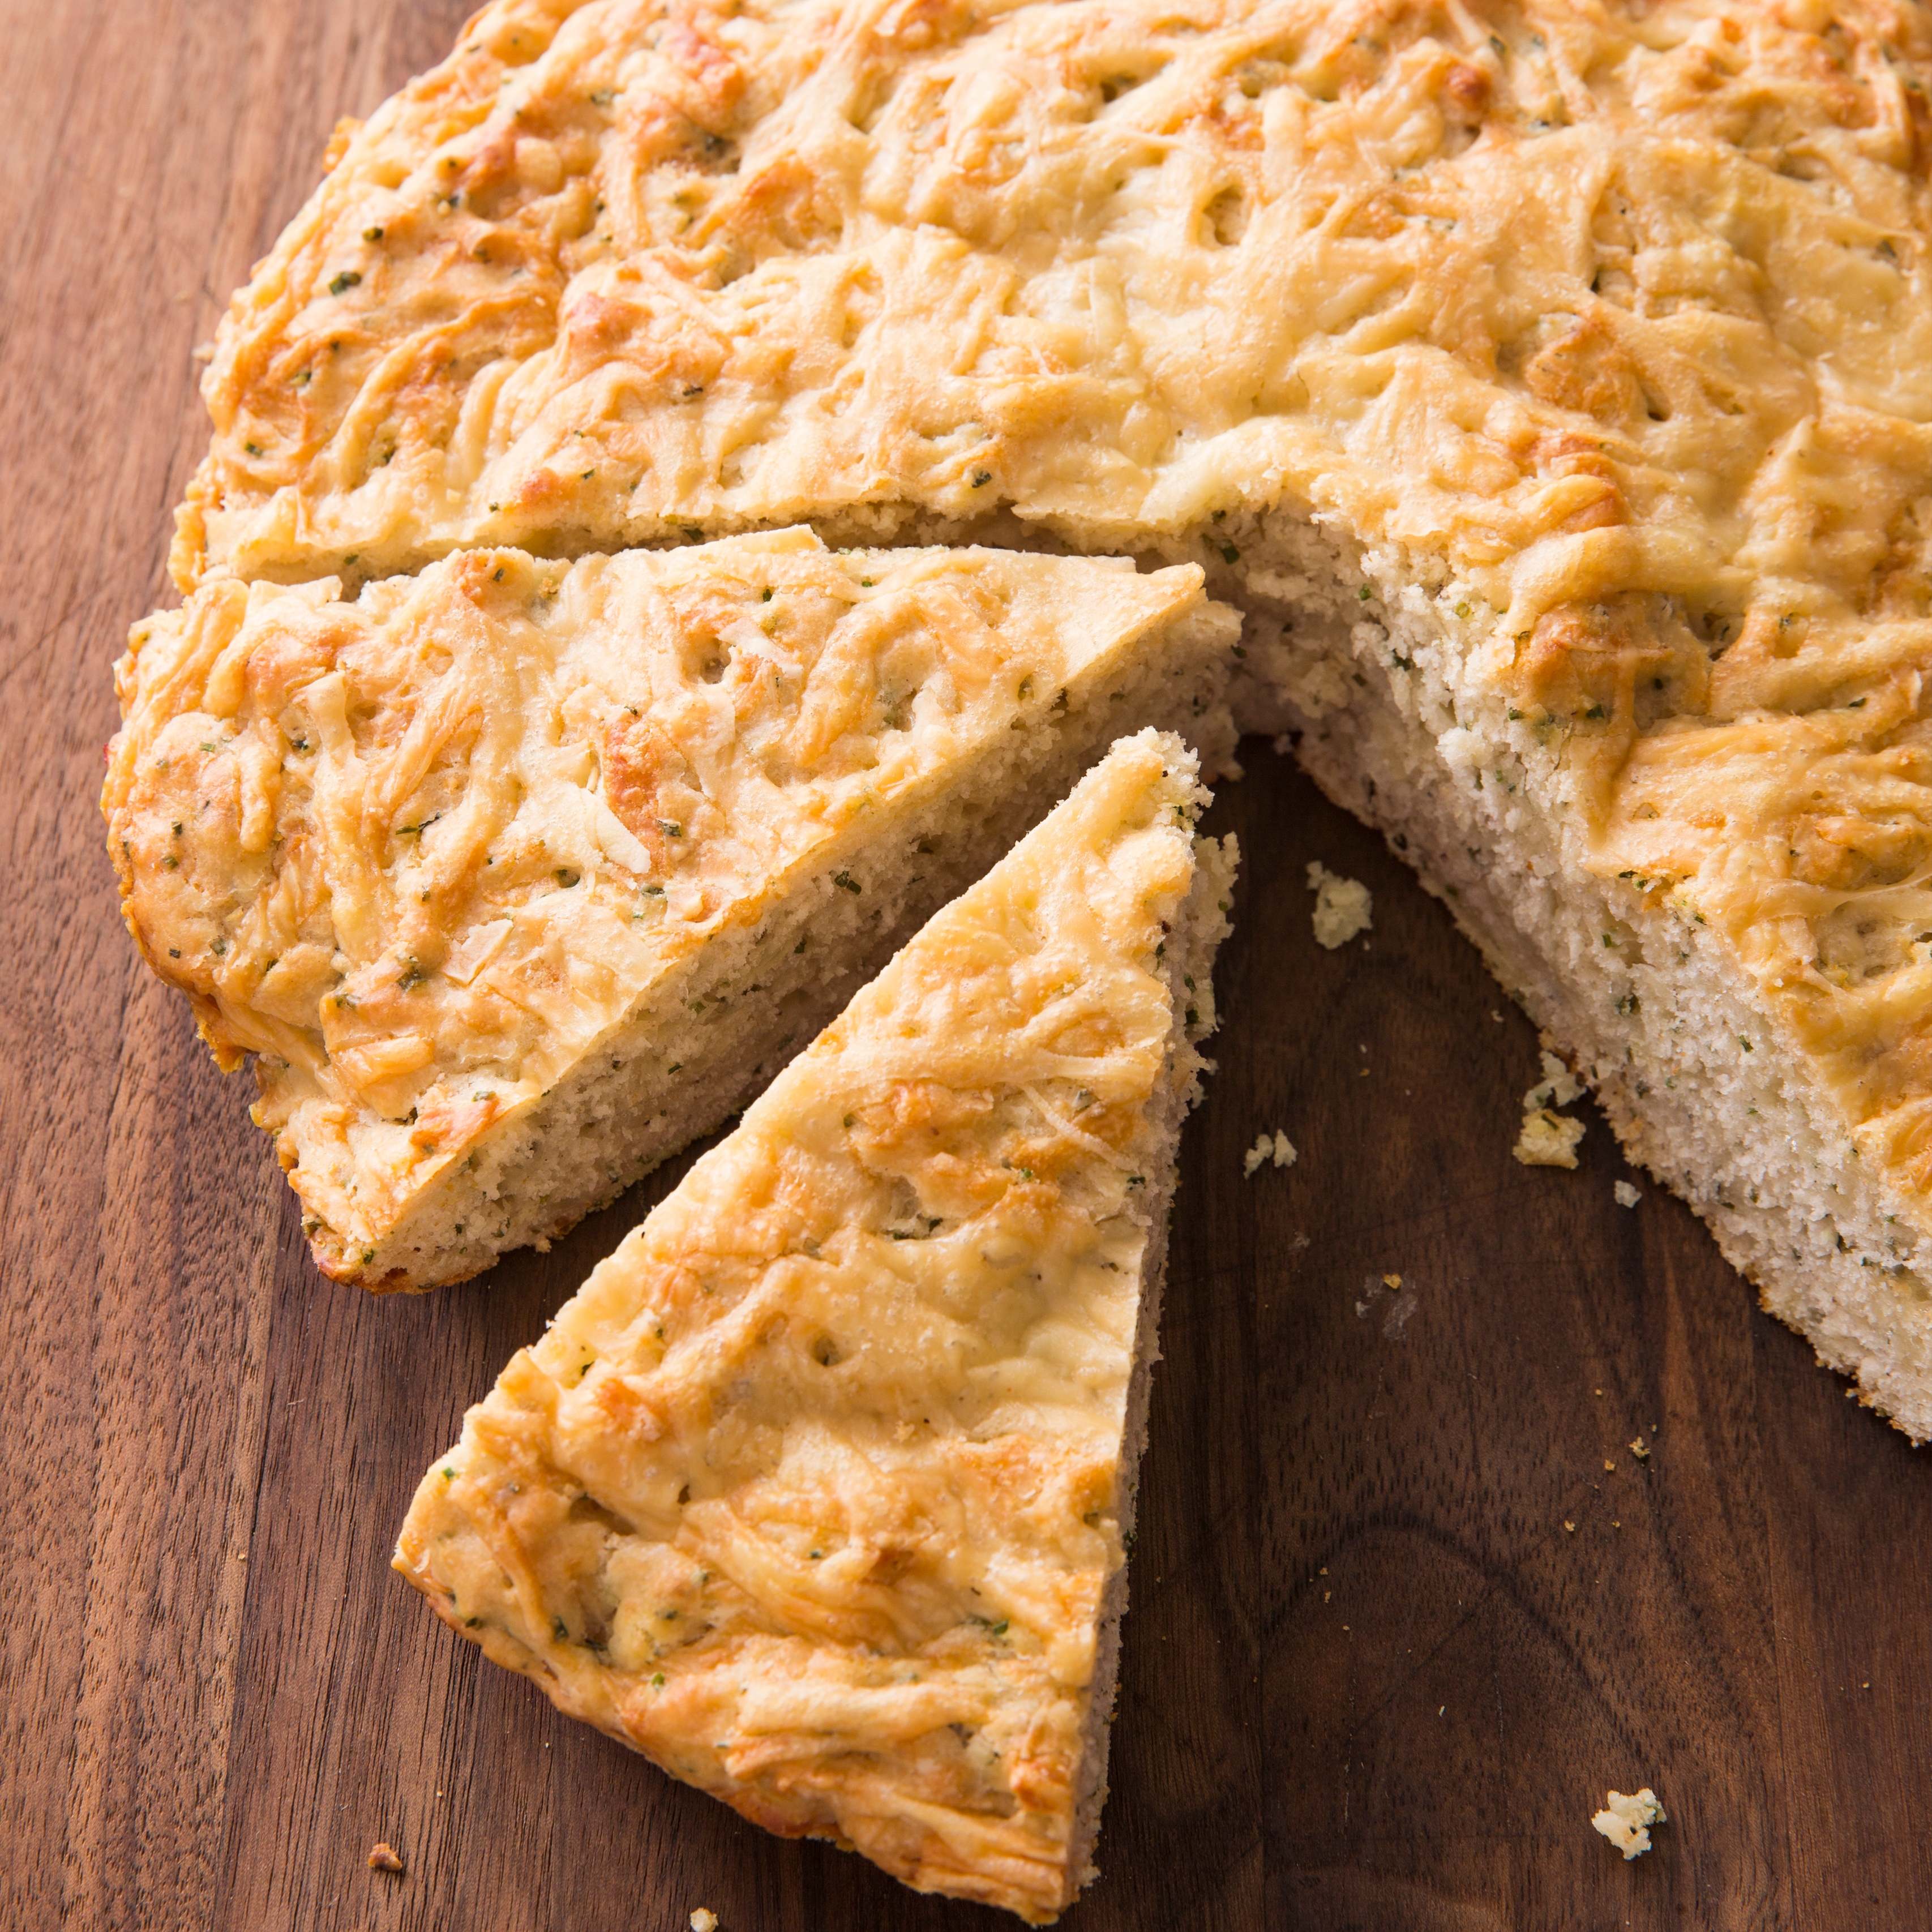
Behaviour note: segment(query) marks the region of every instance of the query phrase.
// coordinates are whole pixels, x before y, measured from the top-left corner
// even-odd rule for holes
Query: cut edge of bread
[[[1756,1288],[1762,1306],[1810,1342],[1821,1364],[1854,1378],[1857,1396],[1918,1443],[1932,1437],[1932,1250],[1913,1201],[1858,1150],[1840,1104],[1752,984],[1727,941],[1691,916],[1586,867],[1571,828],[1586,810],[1559,770],[1561,751],[1542,745],[1441,621],[1442,572],[1394,546],[1359,547],[1340,527],[1276,510],[1230,534],[1240,553],[1238,588],[1210,568],[1210,587],[1238,601],[1248,614],[1238,718],[1246,728],[1286,730],[1300,763],[1331,799],[1382,833],[1479,949],[1501,985],[1594,1093],[1630,1160],[1687,1201],[1712,1228],[1722,1253]],[[1489,773],[1528,775],[1532,783],[1484,783]],[[1496,1124],[1499,1141],[1515,1134],[1514,1118]],[[1163,561],[1191,553],[1179,542],[1163,549]]]
[[[1234,835],[1195,840],[1196,878],[1176,920],[1164,962],[1173,1006],[1167,1077],[1150,1109],[1150,1141],[1158,1150],[1145,1208],[1148,1235],[1142,1264],[1133,1358],[1117,1480],[1123,1546],[1130,1552],[1136,1534],[1140,1464],[1147,1447],[1154,1365],[1161,1358],[1159,1342],[1174,1202],[1178,1186],[1180,1133],[1186,1116],[1201,1100],[1202,1076],[1214,1070],[1198,1046],[1217,1023],[1212,1006],[1204,1019],[1194,1017],[1199,988],[1208,987],[1217,949],[1232,929],[1229,915],[1240,851]],[[1109,1579],[1101,1613],[1068,1862],[1068,1903],[1099,1875],[1095,1854],[1108,1786],[1111,1729],[1117,1704],[1123,1618],[1128,1607],[1130,1561],[1124,1559]]]

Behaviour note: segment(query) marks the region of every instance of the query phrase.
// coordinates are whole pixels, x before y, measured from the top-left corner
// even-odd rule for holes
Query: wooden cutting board
[[[1509,1157],[1536,1043],[1446,918],[1379,844],[1261,743],[1213,815],[1246,853],[1236,936],[1222,956],[1221,1068],[1189,1132],[1126,1645],[1101,1880],[1067,1922],[1078,1932],[1160,1928],[1906,1928],[1932,1924],[1932,1468],[1765,1317],[1684,1208],[1625,1168],[1594,1118],[1576,1173],[1524,1169]],[[328,128],[440,56],[459,26],[462,0],[4,0],[0,767],[9,969],[0,996],[4,1502],[0,1525],[0,1926],[674,1932],[701,1904],[730,1932],[888,1932],[1014,1922],[905,1893],[854,1857],[773,1840],[586,1730],[450,1638],[386,1567],[410,1486],[504,1361],[682,1170],[660,1175],[556,1248],[430,1298],[373,1302],[314,1273],[243,1083],[217,1075],[180,1000],[148,980],[119,926],[94,800],[115,713],[108,673],[128,622],[164,597],[166,517],[203,436],[190,350],[313,182]],[[1314,858],[1373,887],[1372,934],[1332,955],[1313,943],[1304,868]],[[1650,1856],[1627,1866],[1588,1824],[1606,1790],[1649,1784],[1671,1814]],[[1301,1158],[1244,1179],[1242,1150],[1280,1126]],[[367,1870],[379,1838],[406,1860],[400,1879]]]

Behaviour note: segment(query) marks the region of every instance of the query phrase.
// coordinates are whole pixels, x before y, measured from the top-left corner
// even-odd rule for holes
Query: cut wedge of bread
[[[993,872],[933,918],[563,1307],[541,1342],[518,1354],[417,1490],[395,1562],[445,1621],[552,1699],[774,1832],[832,1838],[910,1884],[1051,1921],[1090,1876],[1179,1128],[1204,1067],[1195,1045],[1215,1024],[1209,972],[1226,920],[1235,852],[1190,830],[1205,796],[1182,744],[1149,731],[1120,742]]]
[[[970,550],[836,554],[800,530],[681,550],[556,563],[507,550],[466,553],[342,603],[332,582],[292,588],[212,583],[182,611],[144,622],[119,670],[124,712],[104,799],[129,925],[156,970],[191,994],[205,1034],[226,1066],[256,1055],[260,1122],[274,1136],[320,1265],[374,1288],[423,1288],[472,1274],[506,1249],[556,1234],[740,1104],[930,911],[992,863],[1130,722],[1184,725],[1217,758],[1232,745],[1221,692],[1237,619],[1202,598],[1199,572]]]
[[[1932,30],[1924,9],[1882,0],[1740,7],[1708,0],[1449,6],[1428,0],[1076,0],[992,8],[503,0],[478,15],[449,61],[376,112],[231,310],[206,383],[216,436],[179,519],[178,575],[400,569],[456,545],[502,537],[568,550],[808,518],[822,531],[1055,543],[1198,562],[1248,611],[1246,719],[1292,728],[1322,782],[1390,832],[1600,1094],[1633,1155],[1696,1204],[1767,1301],[1915,1438],[1932,1434]]]

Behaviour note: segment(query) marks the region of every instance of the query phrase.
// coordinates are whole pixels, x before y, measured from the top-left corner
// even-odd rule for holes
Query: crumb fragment
[[[699,1906],[690,1912],[688,1922],[691,1932],[717,1932],[718,1922],[716,1915],[707,1908]]]
[[[1633,1455],[1641,1462],[1648,1460],[1651,1451],[1640,1437],[1634,1439],[1628,1445]]]
[[[401,1874],[405,1868],[402,1858],[387,1841],[379,1841],[368,1853],[368,1864],[370,1869],[396,1874]]]
[[[1575,1149],[1586,1132],[1585,1123],[1544,1109],[1524,1114],[1518,1140],[1512,1150],[1514,1158],[1522,1164],[1575,1168],[1578,1164]]]
[[[1626,1862],[1651,1850],[1648,1826],[1667,1822],[1666,1815],[1652,1789],[1646,1787],[1629,1796],[1612,1790],[1607,1792],[1606,1808],[1596,1813],[1591,1821],[1594,1828],[1622,1850]]]
[[[1555,1111],[1580,1097],[1584,1089],[1556,1054],[1544,1049],[1540,1055],[1543,1079],[1522,1096],[1523,1118],[1519,1138],[1513,1150],[1514,1157],[1524,1165],[1558,1166],[1574,1169],[1577,1165],[1575,1150],[1586,1129],[1584,1123],[1562,1116]]]
[[[1298,1152],[1282,1131],[1276,1130],[1271,1134],[1264,1130],[1244,1156],[1244,1178],[1251,1178],[1260,1168],[1270,1161],[1277,1169],[1293,1165],[1298,1158]]]
[[[1524,1096],[1523,1104],[1526,1112],[1533,1108],[1565,1106],[1582,1096],[1584,1088],[1556,1054],[1546,1049],[1540,1054],[1543,1080]]]
[[[1613,1185],[1613,1195],[1617,1204],[1626,1208],[1634,1208],[1642,1199],[1641,1191],[1629,1182],[1618,1179]]]
[[[1308,888],[1318,894],[1312,915],[1315,938],[1325,948],[1335,950],[1372,926],[1372,894],[1363,883],[1332,873],[1318,861],[1310,861],[1306,868]]]

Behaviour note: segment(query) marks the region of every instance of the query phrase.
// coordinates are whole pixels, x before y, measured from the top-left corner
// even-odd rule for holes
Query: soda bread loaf
[[[1198,571],[970,550],[835,554],[796,530],[678,550],[548,562],[508,549],[468,552],[342,602],[332,580],[293,588],[213,579],[178,611],[140,625],[119,673],[126,723],[112,746],[105,802],[129,926],[158,973],[187,992],[223,1064],[256,1057],[259,1122],[274,1135],[320,1266],[374,1288],[422,1288],[472,1274],[506,1249],[556,1234],[740,1105],[935,905],[984,872],[1130,721],[1184,724],[1219,758],[1232,744],[1222,695],[1237,619],[1202,598]]]
[[[1310,768],[1408,854],[1558,1045],[1593,1079],[1633,1155],[1695,1202],[1768,1302],[1915,1438],[1932,1433],[1932,821],[1926,672],[1932,665],[1932,23],[1904,0],[1534,0],[1507,6],[1432,0],[1086,0],[984,7],[880,0],[500,0],[476,16],[452,57],[344,136],[331,173],[231,308],[206,380],[215,437],[178,520],[179,579],[405,571],[467,544],[577,551],[808,519],[833,542],[970,538],[1196,561],[1246,613],[1245,718],[1295,732]]]
[[[551,1698],[772,1831],[834,1838],[910,1884],[1051,1921],[1092,1874],[1133,1510],[1180,1121],[1196,1096],[1235,852],[1191,830],[1207,796],[1180,741],[1149,731],[1121,742],[1012,853],[925,926],[588,1281],[466,1418],[460,1442],[425,1474],[401,1534],[395,1563],[448,1624]]]

